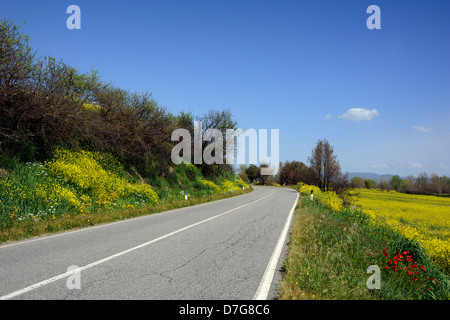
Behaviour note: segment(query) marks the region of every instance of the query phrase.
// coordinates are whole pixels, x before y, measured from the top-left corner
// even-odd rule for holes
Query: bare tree
[[[327,191],[330,189],[330,185],[333,180],[335,181],[341,177],[341,169],[333,148],[326,139],[322,140],[318,140],[318,141],[315,147],[312,151],[311,155],[308,159],[313,176],[313,180],[319,187],[323,191]]]
[[[438,195],[442,193],[442,190],[443,184],[441,180],[437,174],[433,173],[431,176],[430,180],[431,182],[431,186],[432,192]]]
[[[419,173],[418,177],[416,179],[416,189],[418,193],[425,194],[431,194],[430,181],[428,174],[425,172],[421,172],[423,173]]]

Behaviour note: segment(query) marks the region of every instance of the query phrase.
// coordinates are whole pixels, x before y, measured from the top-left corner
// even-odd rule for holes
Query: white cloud
[[[408,167],[411,168],[422,168],[423,165],[420,163],[412,162],[407,163]]]
[[[449,169],[447,165],[443,164],[438,165],[442,168],[442,169],[447,170]]]
[[[416,125],[412,127],[413,130],[423,132],[430,132],[434,129],[432,128],[427,128],[423,126],[419,125]]]
[[[388,165],[383,163],[384,164],[377,164],[370,166],[373,168],[388,168]]]
[[[332,119],[332,115],[326,114],[328,115],[325,115],[324,119],[327,120],[328,120]]]
[[[351,121],[369,121],[373,119],[374,117],[379,116],[379,112],[375,109],[370,110],[363,108],[351,108],[342,115],[338,117],[340,118]]]

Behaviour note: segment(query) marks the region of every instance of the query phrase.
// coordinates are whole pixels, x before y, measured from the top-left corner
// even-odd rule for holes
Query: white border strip
[[[94,262],[84,266],[64,273],[32,285],[22,289],[3,296],[0,296],[0,300],[6,300],[11,299],[18,296],[30,291],[46,285],[74,274],[93,267],[116,258],[136,250],[147,246],[169,237],[204,223],[212,220],[229,213],[250,205],[273,195],[276,192],[273,192],[268,195],[248,203],[214,216],[201,221],[182,228],[142,244],[118,253],[105,258]]]
[[[289,214],[285,224],[279,238],[271,257],[267,266],[265,272],[257,290],[253,299],[254,300],[266,300],[269,293],[270,287],[272,283],[278,262],[287,236],[292,218],[299,198],[299,194],[297,192],[297,196],[294,204]]]

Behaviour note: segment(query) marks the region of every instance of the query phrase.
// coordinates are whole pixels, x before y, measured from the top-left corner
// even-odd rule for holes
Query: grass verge
[[[361,300],[425,299],[424,300],[450,299],[450,277],[433,264],[429,256],[422,246],[385,227],[371,225],[366,216],[357,210],[347,209],[335,212],[320,204],[302,196],[296,209],[290,236],[288,252],[283,265],[283,279],[279,288],[278,298],[282,300],[314,299]],[[366,273],[369,266],[379,267],[380,289],[369,289],[367,283],[372,274]]]
[[[21,240],[36,236],[41,236],[47,234],[54,233],[106,223],[157,213],[180,208],[191,206],[241,195],[251,192],[254,190],[250,187],[244,190],[238,190],[225,193],[217,194],[185,200],[179,200],[171,202],[162,203],[157,205],[134,208],[121,209],[112,211],[71,214],[64,214],[52,220],[47,220],[35,222],[29,221],[18,221],[12,226],[5,230],[0,230],[0,243]]]

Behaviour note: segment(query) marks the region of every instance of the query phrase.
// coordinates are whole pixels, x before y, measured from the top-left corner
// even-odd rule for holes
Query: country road
[[[0,246],[0,299],[50,299],[54,300],[101,299],[190,299],[194,300],[209,299],[274,299],[282,260],[281,250],[286,246],[286,236],[298,195],[294,190],[274,187],[254,187],[254,191],[248,194],[204,204],[98,226],[7,244]]]

